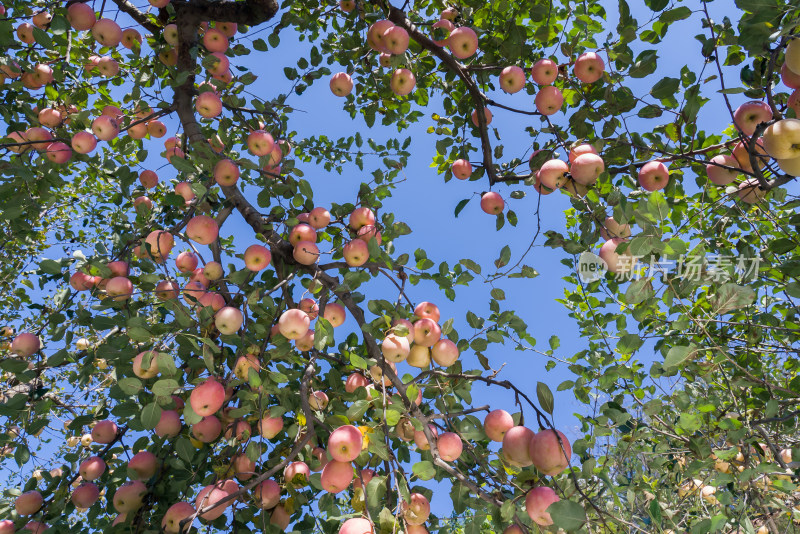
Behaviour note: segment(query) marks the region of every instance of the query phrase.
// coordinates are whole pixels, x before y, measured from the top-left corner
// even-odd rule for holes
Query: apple
[[[410,349],[409,355],[405,362],[410,366],[422,369],[429,367],[431,362],[431,350],[427,347],[415,344]]]
[[[442,47],[447,46],[447,41],[450,35],[455,28],[455,25],[450,20],[442,19],[432,24],[432,33],[433,41],[437,46]]]
[[[620,273],[630,271],[633,267],[636,261],[627,250],[622,255],[616,252],[617,247],[627,240],[620,238],[612,238],[604,243],[600,249],[599,256],[604,262],[609,272],[616,273]]]
[[[757,178],[750,178],[739,184],[737,195],[738,195],[739,199],[748,204],[752,204],[757,203],[765,197],[766,191],[761,188]]]
[[[209,52],[216,52],[223,53],[229,48],[229,41],[227,36],[217,28],[210,28],[203,34],[202,43]]]
[[[388,361],[396,363],[403,361],[409,356],[410,347],[407,338],[391,333],[385,337],[382,343],[382,353],[385,359]]]
[[[243,454],[237,454],[233,459],[232,464],[233,470],[237,479],[241,481],[245,481],[251,479],[255,474],[255,462]]]
[[[197,98],[196,97],[195,107],[198,113],[205,118],[213,118],[219,116],[222,112],[223,105],[220,97],[216,93],[209,91],[199,94]]]
[[[355,239],[347,243],[343,248],[342,253],[347,264],[351,267],[359,267],[365,264],[369,259],[369,252],[367,243],[360,239]]]
[[[499,76],[499,82],[501,89],[507,93],[512,94],[521,90],[525,84],[525,74],[522,68],[515,66],[508,66],[502,70]]]
[[[355,5],[355,0],[339,0],[339,6],[342,11],[346,13],[348,13],[352,12],[355,8],[356,4]]]
[[[348,376],[345,382],[345,389],[347,393],[354,393],[358,388],[363,387],[367,387],[368,383],[367,379],[363,375],[359,373],[354,372]]]
[[[73,504],[78,508],[86,509],[91,507],[99,499],[100,491],[98,487],[94,483],[88,482],[90,483],[84,483],[77,487],[72,493],[70,497]]]
[[[41,343],[40,339],[36,334],[28,333],[19,333],[13,340],[11,344],[11,351],[21,357],[30,357],[41,349]]]
[[[182,427],[180,416],[176,410],[162,410],[160,418],[154,430],[154,431],[159,437],[166,438],[173,438],[180,434]]]
[[[363,444],[363,437],[359,429],[351,425],[345,425],[338,428],[332,432],[328,440],[328,450],[335,461],[342,462],[352,462],[358,457],[361,452]],[[366,384],[366,380],[363,376],[359,375],[363,379]]]
[[[128,472],[131,479],[138,480],[148,480],[154,476],[158,469],[159,462],[157,457],[152,452],[146,451],[140,451],[133,456],[128,463]]]
[[[573,180],[582,185],[587,186],[594,184],[605,169],[604,161],[599,155],[588,153],[577,155],[570,166],[570,173]]]
[[[441,339],[441,328],[436,322],[429,318],[422,318],[414,323],[414,342],[419,345],[427,347],[432,347]]]
[[[738,168],[738,163],[735,157],[731,155],[717,155],[712,158],[710,164],[706,165],[706,170],[709,181],[717,185],[723,186],[729,184],[735,180],[739,173],[738,171],[726,169],[717,165],[723,165],[729,167]]]
[[[413,439],[418,449],[423,450],[430,450],[430,444],[423,430],[415,430],[414,433]],[[432,425],[428,425],[430,432],[435,439],[438,435],[438,430]]]
[[[295,347],[298,351],[305,352],[312,350],[314,347],[314,329],[309,329],[305,335],[295,341]]]
[[[16,29],[17,36],[20,41],[26,44],[30,45],[35,43],[33,32],[34,26],[31,24],[26,22],[20,24]]]
[[[787,105],[794,111],[796,117],[800,117],[800,89],[797,89],[790,95],[787,101]]]
[[[441,20],[453,21],[457,18],[458,14],[458,10],[453,7],[448,7],[442,11],[440,15]]]
[[[136,29],[132,28],[128,28],[124,30],[123,29],[121,43],[124,48],[131,50],[133,50],[140,47],[142,42],[142,36]]]
[[[211,443],[218,439],[222,432],[222,425],[219,419],[213,415],[203,417],[203,419],[191,426],[191,431],[194,438],[203,443]]]
[[[338,493],[346,489],[352,481],[354,476],[352,463],[348,462],[343,462],[335,460],[328,461],[322,471],[320,482],[323,488],[330,493]]]
[[[274,508],[280,501],[281,488],[274,480],[268,479],[256,486],[254,490],[254,496],[260,508],[264,510]]]
[[[308,483],[311,472],[307,464],[299,461],[295,461],[288,464],[284,470],[284,477],[287,484],[296,487],[300,487],[304,486]]]
[[[215,484],[209,485],[200,490],[196,498],[194,507],[196,511],[211,507],[230,496],[230,492],[225,490],[225,482],[218,482]],[[228,506],[234,501],[230,500],[222,504],[198,515],[201,519],[212,521],[223,515]]]
[[[496,192],[487,192],[482,195],[480,203],[481,208],[485,213],[497,215],[503,212],[504,206],[504,201],[500,194]]]
[[[530,442],[534,435],[533,431],[523,426],[514,426],[506,431],[505,435],[503,436],[502,447],[503,456],[506,461],[512,465],[520,467],[526,467],[532,465],[532,460],[530,457]]]
[[[122,301],[127,300],[133,295],[133,283],[126,277],[119,276],[111,278],[107,283],[106,288],[106,293],[115,301]]]
[[[638,180],[642,188],[648,191],[657,191],[665,188],[669,181],[669,171],[664,163],[657,161],[651,161],[644,164],[640,169],[638,175]]]
[[[608,217],[604,220],[603,225],[600,229],[601,236],[607,241],[613,238],[627,238],[631,236],[631,228],[629,224],[623,224],[619,223],[612,217]]]
[[[789,69],[786,63],[784,63],[781,68],[780,73],[782,81],[786,86],[792,89],[800,89],[800,74],[796,73]]]
[[[535,63],[531,69],[531,75],[534,82],[540,85],[550,85],[555,81],[558,75],[558,65],[553,61],[549,59],[540,59]]]
[[[326,209],[321,207],[316,207],[309,212],[309,217],[308,224],[313,228],[318,230],[324,228],[329,224],[330,224],[331,216],[330,212]]]
[[[274,144],[274,140],[272,136],[263,130],[254,130],[248,135],[247,142],[248,149],[254,156],[266,156],[272,151]]]
[[[71,287],[77,291],[83,291],[90,290],[95,287],[95,286],[98,281],[95,277],[90,276],[87,274],[79,271],[72,274],[69,282]]]
[[[732,152],[733,155],[736,159],[742,169],[748,172],[752,172],[753,170],[750,161],[750,155],[748,149],[748,145],[741,142],[737,143]],[[756,142],[755,148],[756,158],[755,158],[759,168],[764,167],[764,160],[763,156],[767,156],[767,152],[765,151],[763,138],[759,138]]]
[[[550,514],[546,512],[547,508],[552,504],[560,500],[553,489],[543,486],[539,486],[530,490],[526,496],[525,502],[526,506],[526,511],[529,516],[537,525],[544,526],[552,525],[553,521]]]
[[[436,322],[440,321],[440,312],[439,308],[435,304],[426,301],[422,301],[415,307],[414,312],[414,316],[421,318],[429,318]]]
[[[302,298],[298,304],[298,308],[307,313],[311,321],[317,318],[319,310],[319,308],[315,300],[311,298]]]
[[[414,75],[409,69],[398,69],[393,72],[390,84],[392,91],[399,96],[404,96],[409,94],[414,89],[416,82]]]
[[[223,335],[232,335],[237,333],[242,326],[244,319],[242,312],[238,308],[227,306],[216,312],[215,317],[215,326]]]
[[[113,442],[117,436],[118,428],[115,422],[108,420],[103,420],[96,423],[91,432],[92,437],[94,442],[101,444],[109,444]]]
[[[501,409],[497,409],[488,413],[484,420],[484,430],[489,439],[496,442],[503,442],[506,433],[515,426],[512,416],[506,411]]]
[[[324,318],[329,321],[334,328],[342,325],[346,318],[346,312],[344,306],[338,303],[328,303],[325,308],[323,315]]]
[[[156,297],[162,300],[168,300],[177,298],[179,291],[179,287],[177,283],[173,281],[163,280],[156,285],[155,292]]]
[[[103,18],[96,21],[91,29],[92,37],[100,44],[109,48],[115,48],[120,44],[122,37],[122,30],[116,22],[107,18]]]
[[[77,31],[83,31],[91,29],[97,21],[94,10],[88,5],[84,3],[73,3],[67,7],[67,19],[71,26]]]
[[[181,501],[170,506],[167,510],[162,519],[161,526],[165,533],[170,534],[178,534],[183,530],[188,531],[191,525],[192,521],[187,521],[185,525],[181,527],[181,521],[192,519],[195,515],[196,510],[190,503]]]
[[[430,503],[426,497],[419,493],[411,493],[409,501],[404,501],[402,507],[403,512],[406,522],[412,525],[422,525],[428,518],[430,514]]]
[[[597,53],[591,52],[587,52],[580,55],[575,61],[573,69],[575,75],[582,83],[593,83],[601,78],[605,69],[605,65],[603,60]]]
[[[40,127],[32,127],[25,131],[25,138],[30,141],[43,141],[38,143],[33,143],[31,146],[35,149],[41,151],[46,150],[51,143],[52,139],[52,134],[44,128]]]
[[[119,125],[116,119],[106,115],[102,115],[93,120],[91,128],[95,136],[99,139],[105,141],[111,141],[119,135]]]
[[[258,420],[257,427],[261,436],[267,439],[272,439],[278,435],[282,430],[284,425],[282,417],[273,417],[267,416]]]
[[[455,433],[451,432],[447,432],[440,435],[437,440],[437,449],[441,458],[448,462],[454,462],[461,456],[463,449],[463,444],[461,438]]]
[[[46,30],[48,26],[52,20],[52,16],[49,12],[45,11],[40,11],[31,18],[32,22],[38,29]]]
[[[15,499],[15,509],[17,513],[22,516],[32,515],[39,511],[43,504],[44,500],[42,496],[39,492],[34,490],[35,491],[29,491],[22,494]]]
[[[391,26],[383,32],[381,40],[387,53],[395,55],[400,55],[405,53],[409,45],[409,34],[405,29],[399,26]]]
[[[221,264],[215,261],[210,261],[203,267],[203,273],[206,278],[210,280],[217,280],[223,277],[223,270]]]
[[[367,519],[363,518],[352,518],[345,521],[339,529],[338,534],[374,534],[374,529],[371,522]]]
[[[751,101],[739,106],[734,113],[733,118],[734,123],[739,130],[747,136],[751,136],[755,131],[757,126],[761,123],[769,122],[773,116],[772,111],[767,103],[759,101]]]
[[[295,308],[284,311],[278,322],[278,326],[281,334],[288,339],[293,340],[298,339],[305,335],[310,326],[310,319],[307,313],[300,309]]]
[[[457,179],[464,180],[468,179],[472,174],[472,167],[469,161],[462,159],[457,159],[452,165],[451,169],[453,174]]]
[[[447,40],[448,47],[453,55],[460,59],[465,59],[473,55],[477,50],[479,44],[477,34],[471,28],[465,27],[459,27],[452,31]]]
[[[800,39],[794,37],[787,45],[785,51],[785,64],[789,70],[796,74],[800,75]]]
[[[133,359],[133,370],[135,375],[140,378],[147,379],[155,377],[158,373],[157,352],[153,351],[144,351],[146,352],[141,352]],[[147,365],[145,368],[145,362]]]
[[[193,389],[190,395],[189,401],[192,408],[195,413],[200,416],[209,416],[214,414],[221,409],[225,401],[225,387],[214,378],[209,378]]]
[[[143,170],[139,175],[139,180],[143,187],[147,189],[155,188],[158,184],[158,175],[154,171],[150,170]]]
[[[301,223],[293,227],[289,235],[288,239],[291,244],[296,246],[300,242],[304,241],[308,242],[315,243],[317,238],[316,232],[314,228],[308,224],[305,223]]]
[[[540,114],[547,116],[552,115],[559,111],[563,104],[563,96],[560,90],[554,86],[546,86],[541,88],[535,97],[535,105]]]
[[[97,456],[93,456],[80,463],[78,472],[82,478],[87,481],[92,481],[97,479],[106,471],[106,465],[102,458]]]
[[[197,267],[199,261],[197,256],[193,252],[189,251],[182,251],[177,257],[175,261],[177,269],[181,272],[185,273],[189,272],[193,272]]]
[[[530,449],[529,453],[535,467],[540,471],[546,475],[553,476],[557,475],[564,471],[568,466],[571,455],[571,446],[565,435],[559,431],[549,429],[545,429],[534,435],[530,442]]]
[[[207,245],[215,241],[219,234],[219,227],[216,221],[211,217],[204,215],[195,215],[187,224],[185,233],[188,238],[200,244]]]
[[[350,215],[348,224],[352,230],[357,230],[366,225],[374,225],[376,221],[374,212],[370,209],[365,207],[356,208]]]
[[[261,369],[260,362],[256,354],[247,354],[238,357],[234,366],[234,375],[238,378],[244,381],[248,380],[250,369],[254,370],[257,374]],[[241,422],[246,425],[246,422]]]
[[[792,159],[800,157],[800,119],[790,118],[778,121],[771,125],[764,131],[763,138],[763,142],[764,148],[769,156],[779,160],[784,159]]]
[[[432,359],[439,365],[443,367],[451,367],[458,359],[459,355],[459,351],[455,343],[448,339],[441,339],[433,345],[431,351]]]
[[[407,525],[405,532],[407,534],[429,534],[429,532],[424,525]]]
[[[374,51],[389,53],[388,48],[387,50],[383,41],[383,36],[386,30],[394,26],[394,25],[391,21],[383,19],[384,20],[379,20],[372,24],[369,29],[367,35],[367,43]]]
[[[329,402],[328,396],[324,392],[320,391],[314,391],[309,395],[309,399],[308,399],[311,409],[318,411],[324,410],[327,406]]]
[[[51,108],[45,108],[39,111],[37,116],[38,120],[42,126],[52,128],[56,128],[61,125],[63,121],[60,113],[57,109]]]
[[[118,62],[110,56],[102,56],[98,61],[97,68],[100,74],[106,77],[111,77],[116,76],[119,72],[120,68]],[[146,125],[141,125],[142,127],[146,129]]]
[[[491,124],[493,117],[493,115],[490,109],[486,107],[483,107],[484,113],[485,122],[487,126]],[[474,110],[471,114],[471,121],[473,125],[477,128],[479,127],[478,114],[478,110]]]
[[[796,176],[800,176],[800,157],[797,158],[777,160],[779,168],[789,175]]]
[[[29,531],[32,534],[44,534],[50,527],[44,523],[37,521],[30,521],[21,529]]]

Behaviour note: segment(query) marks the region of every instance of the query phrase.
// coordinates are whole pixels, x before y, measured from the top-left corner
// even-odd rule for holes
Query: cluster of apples
[[[301,351],[310,351],[314,345],[314,331],[311,327],[311,322],[319,317],[319,306],[312,298],[302,298],[298,304],[298,308],[292,308],[283,312],[277,323],[272,329],[271,336],[279,334],[289,340],[294,342],[297,349]],[[326,305],[323,316],[334,328],[341,326],[346,319],[346,311],[343,305],[335,301]],[[314,409],[324,409],[328,401],[327,396],[322,392],[313,392],[309,401]]]
[[[459,351],[455,343],[448,339],[443,339],[440,324],[440,310],[436,305],[430,302],[422,302],[415,307],[414,312],[415,319],[413,323],[406,319],[397,319],[393,322],[393,326],[382,342],[382,354],[387,362],[394,364],[405,361],[414,368],[426,368],[430,365],[432,360],[443,367],[450,367],[456,362],[459,356]]]
[[[541,474],[555,477],[568,467],[571,454],[571,446],[565,435],[558,430],[546,429],[536,433],[526,427],[516,425],[511,415],[502,409],[489,412],[484,420],[484,429],[487,436],[493,441],[502,443],[501,453],[505,462],[519,468],[534,465]],[[549,505],[559,500],[554,490],[546,486],[537,486],[529,491],[526,497],[526,510],[530,518],[539,525],[545,526],[554,524],[550,515],[546,511]]]
[[[320,251],[316,243],[317,239],[317,230],[321,230],[330,224],[331,216],[327,209],[321,208],[315,208],[307,213],[303,213],[298,216],[299,223],[291,229],[288,240],[293,246],[293,258],[302,265],[313,265],[319,260]],[[369,239],[375,238],[379,246],[382,241],[382,236],[376,225],[376,218],[374,213],[370,208],[360,207],[353,210],[349,216],[348,225],[351,231],[355,233],[355,237],[342,247],[342,253],[347,265],[351,267],[361,267],[368,261],[370,256],[368,246]]]
[[[440,20],[432,25],[435,36],[432,42],[441,47],[447,46],[457,59],[466,59],[476,53],[479,43],[477,34],[471,28],[464,26],[456,27],[453,22],[459,13],[453,8],[447,8],[442,12]],[[410,37],[406,29],[386,19],[382,19],[372,24],[367,33],[367,43],[371,49],[379,53],[379,64],[384,67],[392,67],[391,57],[406,54],[410,41]],[[398,68],[392,72],[390,87],[397,96],[406,96],[412,92],[416,84],[416,79],[412,71],[406,68]],[[333,75],[330,80],[330,88],[334,95],[344,97],[352,93],[353,83],[351,76],[343,71]],[[349,12],[352,8],[349,1],[340,2],[342,9]]]

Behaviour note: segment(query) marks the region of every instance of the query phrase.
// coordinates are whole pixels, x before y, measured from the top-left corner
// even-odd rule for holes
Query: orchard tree
[[[789,0],[718,5],[704,2],[405,2],[346,0],[335,3],[259,0],[68,1],[66,5],[16,0],[0,8],[0,113],[6,130],[0,144],[2,243],[2,400],[4,472],[21,485],[4,485],[0,532],[314,531],[339,534],[456,532],[789,532],[800,519],[800,432],[798,198],[800,151],[800,10]],[[432,260],[409,236],[415,212],[393,214],[383,204],[406,183],[412,149],[428,158],[446,183],[454,177],[472,184],[501,244],[520,221],[516,212],[537,214],[527,250],[504,246],[493,267],[466,257]],[[546,351],[536,350],[534,334],[555,325],[528,326],[508,304],[504,288],[532,282],[535,246],[556,248],[566,270],[563,304],[580,332],[581,350],[569,357],[554,337]],[[550,356],[575,376],[557,385],[586,406],[577,413],[582,438],[570,440],[554,417],[554,397],[546,381],[510,380],[486,354],[493,346]],[[427,139],[375,139],[372,132],[340,138],[297,134],[298,102],[313,84],[328,84],[327,101],[373,129],[377,123],[404,132],[432,119]],[[252,67],[278,50],[282,37],[303,42],[304,57],[281,71],[292,87],[287,94],[256,94],[248,88],[259,78],[280,76]],[[363,172],[356,196],[346,204],[318,205],[306,172]],[[489,287],[487,310],[447,318],[436,305],[476,281]],[[473,386],[510,392],[516,403],[504,407],[473,404]],[[696,56],[675,58],[671,45],[694,31]],[[538,215],[564,193],[570,204],[558,222]],[[455,219],[470,203],[453,196]],[[493,119],[493,109],[528,125]]]

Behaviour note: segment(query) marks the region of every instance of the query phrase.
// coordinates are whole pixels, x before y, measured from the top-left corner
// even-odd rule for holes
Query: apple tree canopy
[[[0,468],[3,474],[0,532],[316,532],[350,534],[406,532],[790,533],[800,526],[800,258],[800,188],[800,9],[792,0],[438,1],[108,0],[56,2],[7,0],[0,6],[0,311]],[[524,374],[503,368],[516,358],[525,358]],[[441,249],[428,238],[433,219]],[[559,284],[556,298],[537,298]],[[423,210],[435,198],[437,214]]]

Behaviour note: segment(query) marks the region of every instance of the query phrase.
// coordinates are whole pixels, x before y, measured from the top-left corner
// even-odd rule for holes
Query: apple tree
[[[797,176],[800,172],[800,9],[787,0],[729,5],[707,2],[433,2],[224,0],[70,1],[65,4],[14,0],[0,8],[0,72],[2,252],[2,447],[5,484],[0,532],[314,531],[347,534],[444,531],[485,532],[783,532],[800,520],[796,473],[800,463],[798,345]],[[523,213],[536,215],[525,246],[505,244],[493,266],[465,257],[444,259],[413,245],[413,209],[395,213],[385,206],[405,186],[412,152],[424,152],[442,179],[472,183],[501,244],[518,229]],[[535,336],[554,327],[526,324],[505,293],[536,278],[534,246],[557,250],[565,276],[563,305],[580,335],[580,350],[569,356],[552,337],[549,350],[536,349]],[[569,440],[554,415],[554,395],[546,380],[510,379],[486,355],[493,347],[545,355],[573,377],[552,387],[577,399],[581,438]],[[301,101],[315,83],[327,86],[329,102],[365,125],[364,132],[340,138],[296,132]],[[307,173],[360,171],[350,202],[320,206]],[[447,318],[437,304],[482,281],[488,308]],[[282,61],[281,40],[298,40],[302,58],[277,70],[259,69],[263,61]],[[472,402],[476,389],[510,392],[515,403],[498,407]],[[291,83],[287,93],[251,90],[257,78],[279,76]],[[674,58],[670,47],[693,31],[694,55]],[[425,139],[401,137],[431,119]],[[455,220],[472,200],[453,195]]]

